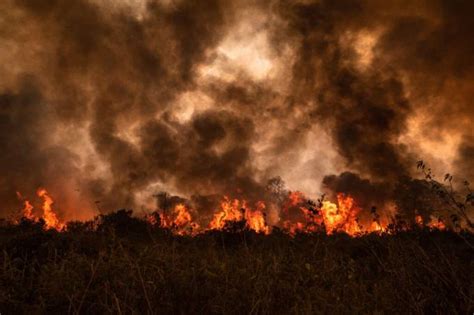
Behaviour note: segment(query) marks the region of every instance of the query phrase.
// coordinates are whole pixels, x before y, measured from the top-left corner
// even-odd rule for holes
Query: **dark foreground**
[[[247,232],[215,232],[192,238],[172,236],[169,232],[151,227],[139,219],[110,218],[94,229],[87,225],[79,224],[70,227],[68,232],[43,231],[40,225],[24,222],[18,226],[5,226],[0,229],[1,245],[0,314],[71,313],[93,314],[98,313],[222,314],[361,313],[412,313],[471,314],[474,309],[474,238],[471,234],[458,235],[448,232],[417,230],[390,236],[369,235],[353,239],[345,235],[301,235],[291,238],[277,231],[268,237]]]

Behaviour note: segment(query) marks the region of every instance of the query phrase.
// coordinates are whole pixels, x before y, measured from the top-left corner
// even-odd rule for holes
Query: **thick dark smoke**
[[[326,176],[323,180],[323,186],[331,192],[342,192],[349,193],[358,201],[359,205],[365,209],[369,209],[375,205],[381,205],[388,200],[393,197],[391,193],[390,186],[384,182],[379,182],[373,183],[366,179],[362,179],[356,174],[349,172],[344,172],[337,176],[333,175]]]
[[[280,9],[290,22],[289,36],[296,39],[299,46],[298,56],[293,69],[293,84],[297,101],[312,104],[314,110],[308,111],[313,122],[324,125],[331,135],[337,150],[344,158],[347,167],[360,175],[345,172],[338,175],[325,176],[322,187],[330,192],[346,192],[352,194],[363,206],[380,205],[389,200],[393,201],[416,186],[408,178],[413,172],[414,161],[420,154],[399,140],[408,130],[408,123],[416,118],[418,113],[433,110],[423,122],[420,133],[433,132],[437,137],[448,136],[455,132],[462,136],[473,132],[472,125],[473,112],[464,87],[455,88],[448,80],[459,81],[462,85],[471,74],[463,70],[472,68],[473,58],[465,55],[472,52],[471,43],[464,45],[461,38],[472,36],[472,19],[459,10],[469,10],[470,4],[460,2],[454,5],[447,1],[419,3],[415,5],[397,1],[384,4],[368,1],[349,1],[284,2]],[[353,45],[344,44],[345,36],[350,43],[352,34],[363,33],[371,29],[382,34],[373,48],[372,64],[368,67],[360,66],[361,59]],[[473,177],[469,165],[473,159],[471,147],[472,139],[464,138],[459,147],[459,155],[455,162],[461,176]],[[453,100],[454,104],[448,105],[449,97],[456,94],[457,90],[464,95]]]
[[[474,137],[468,137],[466,136],[461,143],[458,150],[457,154],[457,158],[455,162],[458,168],[456,169],[457,173],[462,175],[465,179],[470,179],[467,181],[474,179]]]
[[[473,81],[474,59],[472,4],[467,1],[372,1],[368,0],[312,1],[144,0],[140,1],[74,0],[6,0],[0,6],[0,72],[0,158],[2,211],[16,211],[19,206],[15,191],[31,196],[40,186],[49,189],[66,217],[86,217],[95,211],[143,207],[160,190],[187,197],[199,210],[213,205],[217,196],[230,195],[255,200],[267,198],[266,182],[277,175],[288,175],[297,188],[306,187],[309,180],[322,181],[322,191],[351,193],[365,207],[382,206],[393,199],[415,173],[415,160],[425,157],[462,177],[473,181]],[[81,214],[75,210],[92,209]]]
[[[73,153],[59,146],[50,145],[46,146],[42,143],[48,143],[48,122],[54,115],[46,110],[44,105],[46,101],[42,96],[35,79],[31,77],[23,77],[21,81],[18,92],[6,92],[0,95],[0,124],[2,128],[0,135],[0,145],[2,149],[0,160],[2,167],[2,181],[0,196],[4,202],[3,206],[14,208],[19,206],[12,196],[16,196],[16,191],[20,191],[25,194],[34,194],[36,188],[46,185],[55,187],[67,183],[67,178],[63,178],[64,173],[73,176],[80,176],[79,172],[74,163],[76,158]],[[51,177],[57,178],[57,183],[51,182]]]

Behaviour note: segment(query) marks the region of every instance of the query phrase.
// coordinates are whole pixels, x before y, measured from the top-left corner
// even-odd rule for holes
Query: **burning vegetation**
[[[28,197],[37,218],[43,216],[49,227],[61,227],[59,221],[86,220],[121,208],[161,212],[161,222],[188,234],[225,226],[227,222],[245,220],[250,228],[268,234],[274,225],[292,231],[324,230],[328,233],[343,231],[353,234],[387,229],[396,213],[411,224],[419,214],[425,226],[441,219],[447,227],[451,221],[440,205],[430,204],[426,183],[416,180],[415,160],[424,156],[437,170],[449,170],[459,179],[473,180],[473,90],[471,86],[474,63],[471,37],[473,3],[442,0],[380,4],[368,0],[320,1],[305,0],[257,1],[211,0],[197,1],[131,0],[73,0],[69,1],[7,0],[0,3],[0,36],[5,48],[0,50],[0,193],[2,217],[15,216],[18,211],[17,191]],[[184,197],[179,207],[153,209],[153,195],[162,190]],[[266,184],[278,175],[289,185],[285,193],[268,192]],[[39,186],[49,191],[42,194],[43,206],[32,201]],[[316,199],[323,193],[327,194],[321,205],[307,205],[308,199]],[[293,203],[289,190],[302,192],[299,202]],[[455,179],[452,184],[457,191],[465,186]],[[59,211],[55,218],[48,205]],[[456,213],[463,222],[466,216]]]
[[[474,18],[474,1],[418,0],[0,0],[0,218],[0,259],[0,313],[230,313],[401,313],[399,305],[408,305],[410,313],[473,313],[473,263],[474,197],[469,181],[474,183]],[[445,175],[431,170],[420,158]]]
[[[429,170],[425,171],[426,165],[421,160],[417,165],[425,174],[424,184],[431,186],[429,203],[423,206],[434,207],[441,201],[445,216],[451,220],[446,222],[442,215],[436,217],[431,214],[435,211],[430,210],[430,216],[426,219],[420,214],[418,209],[413,209],[412,217],[401,216],[405,209],[384,210],[380,215],[374,206],[368,211],[362,208],[351,195],[337,192],[335,201],[324,200],[324,196],[315,202],[305,197],[303,192],[279,190],[278,203],[271,201],[267,202],[260,200],[252,204],[246,200],[224,196],[210,212],[209,219],[199,217],[198,212],[189,200],[163,193],[156,195],[157,209],[150,214],[145,214],[144,219],[151,225],[167,229],[176,234],[193,236],[215,230],[222,231],[234,228],[246,229],[254,232],[268,235],[275,228],[293,236],[298,233],[324,233],[328,235],[342,233],[355,237],[370,233],[392,233],[417,228],[427,228],[437,230],[444,230],[448,228],[454,231],[472,231],[473,225],[466,211],[473,205],[473,195],[466,182],[467,194],[463,203],[456,200],[458,194],[434,180]],[[67,230],[68,224],[60,220],[53,207],[54,201],[45,188],[39,188],[36,195],[42,199],[41,214],[37,214],[32,204],[19,193],[17,195],[24,205],[21,216],[23,220],[39,221],[43,219],[45,229]],[[444,181],[452,181],[451,175],[447,174]],[[273,213],[272,218],[267,218],[268,213]],[[280,189],[285,184],[279,182]]]
[[[417,218],[414,226],[408,229],[398,221],[400,229],[391,231],[389,225],[385,231],[351,237],[339,231],[364,231],[350,219],[354,201],[341,194],[337,203],[326,203],[327,216],[313,217],[311,207],[300,202],[300,195],[286,201],[290,213],[297,206],[301,218],[308,216],[312,221],[283,221],[282,226],[291,222],[285,233],[275,226],[268,235],[265,226],[249,218],[265,218],[256,211],[264,211],[263,206],[250,207],[236,200],[224,199],[206,228],[193,225],[192,212],[181,203],[169,208],[166,215],[151,214],[146,220],[133,217],[131,211],[122,210],[101,216],[93,221],[68,223],[59,233],[55,228],[48,228],[44,220],[22,220],[17,224],[1,224],[0,229],[1,263],[0,268],[0,306],[5,313],[122,313],[126,311],[153,314],[157,313],[256,314],[305,313],[398,313],[402,304],[404,313],[470,313],[474,307],[474,265],[473,234],[465,231],[456,232],[439,227],[421,227],[421,221]],[[322,223],[327,221],[327,232],[321,232]]]

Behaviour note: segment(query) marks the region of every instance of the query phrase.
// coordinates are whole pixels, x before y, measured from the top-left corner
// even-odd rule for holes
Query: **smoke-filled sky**
[[[474,18],[474,2],[457,0],[395,1],[361,0],[262,0],[258,1],[234,0],[4,0],[0,2],[0,194],[4,214],[19,209],[16,191],[25,196],[33,196],[39,187],[47,187],[66,217],[76,219],[87,218],[97,212],[125,208],[152,207],[155,193],[165,191],[185,197],[230,194],[241,194],[250,199],[259,198],[269,179],[280,176],[289,188],[316,198],[324,189],[366,191],[383,195],[384,188],[409,176],[416,176],[416,161],[423,158],[440,174],[451,172],[460,179],[474,180]]]

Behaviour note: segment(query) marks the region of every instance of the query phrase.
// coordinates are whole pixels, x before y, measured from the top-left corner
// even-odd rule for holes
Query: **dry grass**
[[[193,238],[172,236],[167,231],[152,228],[142,221],[130,218],[119,221],[111,219],[95,230],[89,229],[86,224],[78,224],[68,232],[43,231],[40,225],[24,222],[19,226],[8,226],[1,228],[2,262],[0,270],[0,310],[1,314],[22,313],[44,313],[193,314],[198,313],[239,314],[376,313],[415,313],[470,314],[474,309],[474,250],[468,243],[474,243],[472,234],[459,235],[448,232],[418,230],[390,236],[369,235],[354,239],[344,235],[299,235],[293,238],[277,232],[269,236],[257,235],[248,231],[234,233],[214,232]]]

